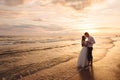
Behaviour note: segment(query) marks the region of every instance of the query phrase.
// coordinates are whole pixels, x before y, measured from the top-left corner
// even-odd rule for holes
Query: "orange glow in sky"
[[[101,32],[101,30],[105,29],[105,30],[109,28],[110,29],[112,29],[114,26],[114,29],[118,30],[120,25],[120,10],[119,12],[120,6],[119,8],[120,3],[116,0],[107,0],[103,2],[99,2],[92,4],[92,5],[81,10],[79,10],[81,3],[80,1],[74,3],[74,1],[70,2],[66,2],[63,0],[63,2],[59,1],[61,0],[55,0],[57,1],[53,3],[52,0],[32,0],[29,2],[24,4],[11,6],[5,5],[1,2],[0,3],[0,23],[0,34],[32,34],[51,33],[61,33],[73,31],[76,32],[80,32],[87,31],[91,33],[97,33]]]

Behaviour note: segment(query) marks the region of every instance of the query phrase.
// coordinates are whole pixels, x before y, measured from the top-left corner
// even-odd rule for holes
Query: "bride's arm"
[[[83,44],[83,46],[87,47],[88,46],[88,42],[86,41],[84,41]]]

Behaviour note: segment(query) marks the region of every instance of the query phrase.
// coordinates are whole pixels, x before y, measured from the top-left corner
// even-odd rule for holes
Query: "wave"
[[[68,46],[80,45],[77,43],[72,43],[74,44],[65,45],[57,46],[47,47],[41,48],[39,47],[31,48],[23,50],[10,49],[3,51],[0,52],[0,56],[1,58],[4,57],[4,58],[10,56],[19,55],[23,55],[23,54],[27,55],[24,53],[28,52],[38,51],[47,50],[59,48],[70,47]],[[29,54],[30,54],[31,53],[29,53]]]
[[[66,41],[70,41],[79,40],[79,38],[71,38],[59,37],[59,36],[55,38],[56,37],[52,38],[51,37],[47,38],[39,37],[34,37],[30,36],[32,37],[29,37],[25,36],[27,37],[23,36],[25,37],[17,36],[0,36],[0,45],[2,46],[11,45],[24,44],[33,44],[38,43],[36,44],[41,43],[50,43],[54,42],[52,43],[57,42]],[[35,38],[35,39],[34,40],[34,38]]]

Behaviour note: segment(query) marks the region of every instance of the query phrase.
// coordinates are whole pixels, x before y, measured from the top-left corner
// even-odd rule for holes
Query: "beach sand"
[[[1,49],[0,58],[0,78],[3,80],[19,80],[17,79],[24,80],[120,80],[120,75],[119,77],[120,71],[120,54],[119,50],[120,46],[120,37],[95,37],[96,43],[94,46],[93,52],[94,62],[92,67],[88,67],[87,69],[83,70],[79,70],[77,67],[77,61],[81,48],[82,48],[80,44],[80,39],[74,40],[65,40],[56,42],[44,43],[32,43],[28,44],[24,43],[19,43],[14,45],[10,45],[2,46],[0,49]],[[7,52],[6,50],[7,48]]]

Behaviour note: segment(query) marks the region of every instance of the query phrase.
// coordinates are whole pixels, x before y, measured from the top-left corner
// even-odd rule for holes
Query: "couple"
[[[82,36],[82,42],[81,40],[82,45],[82,49],[79,56],[78,61],[78,66],[79,68],[83,68],[89,65],[93,66],[92,65],[93,57],[92,55],[93,45],[95,42],[94,38],[92,36],[91,37],[87,31],[86,33],[85,31],[84,36]]]

